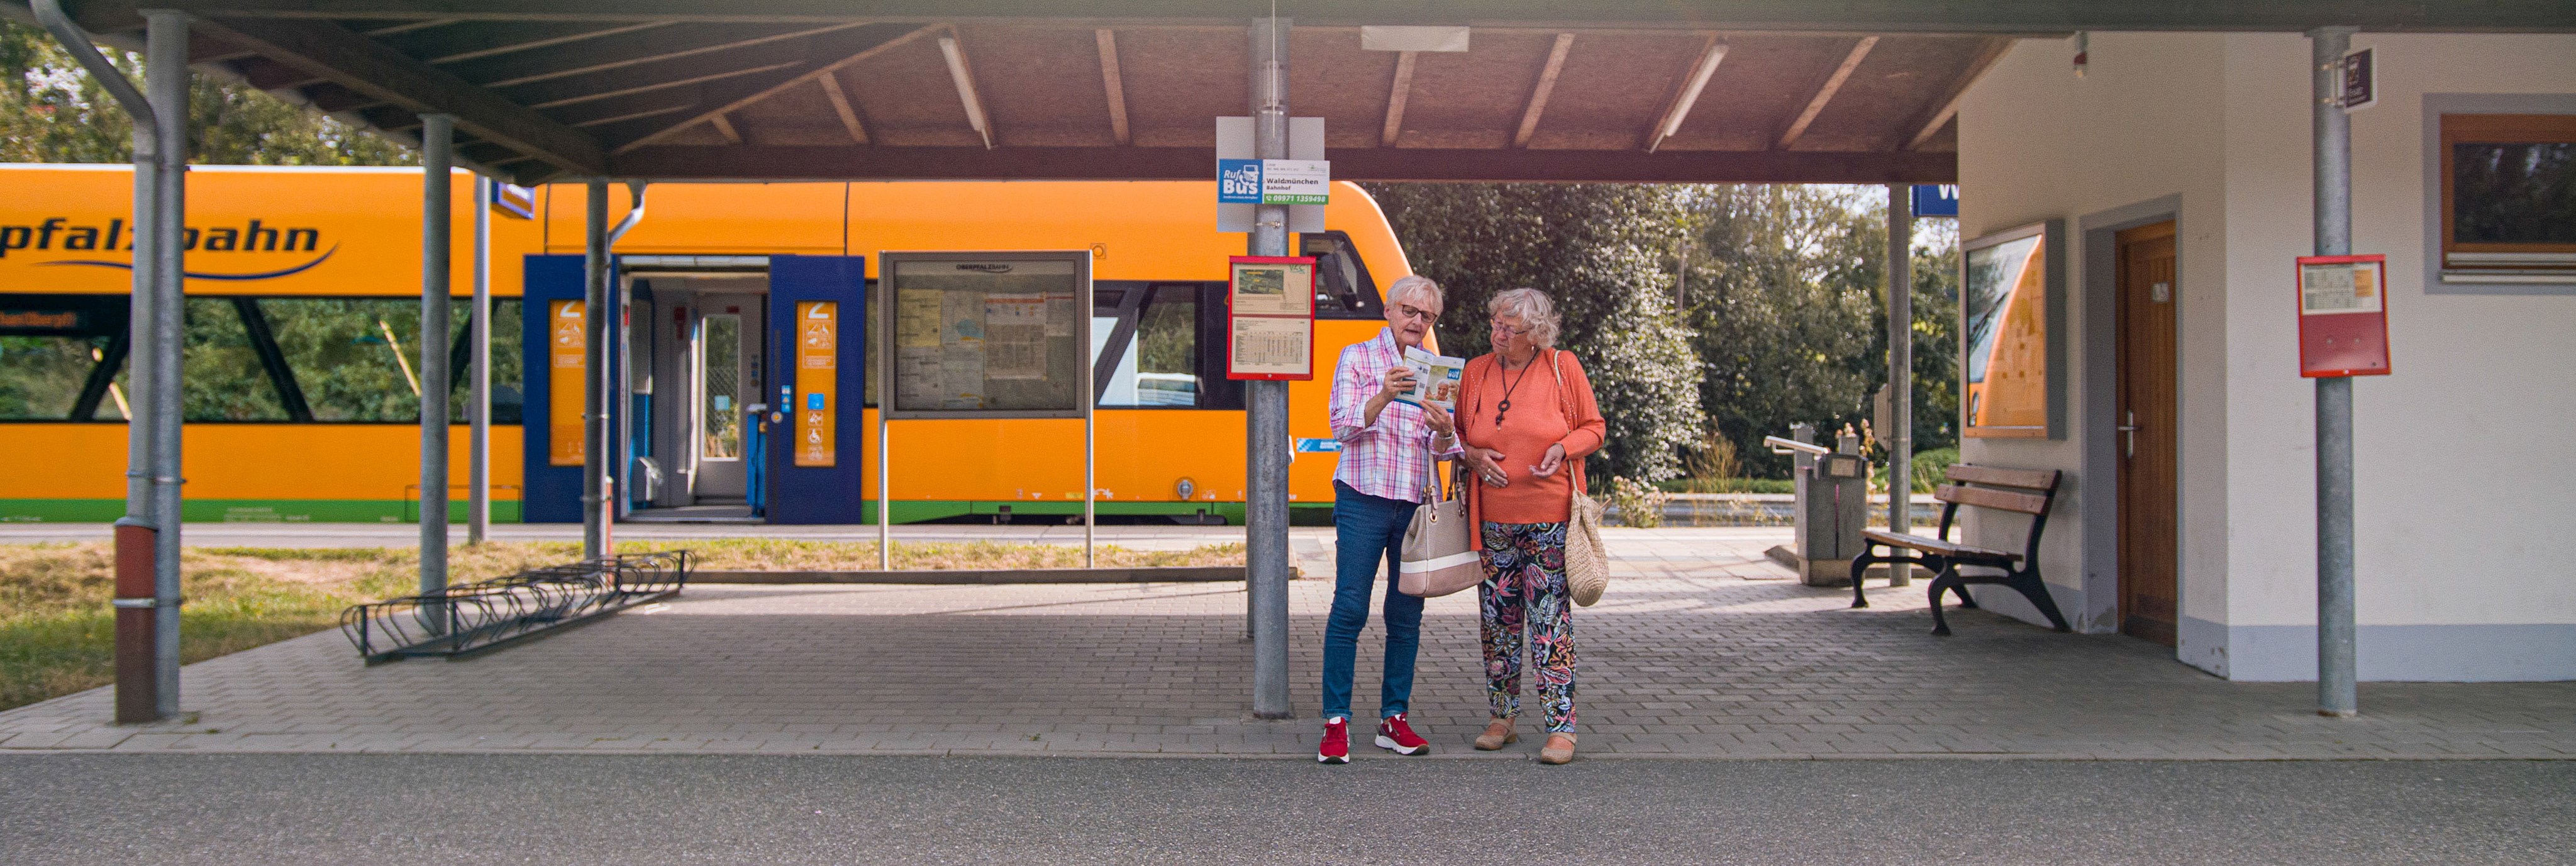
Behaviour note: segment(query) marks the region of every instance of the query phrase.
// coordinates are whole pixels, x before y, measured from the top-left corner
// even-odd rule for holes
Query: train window
[[[186,300],[183,322],[182,417],[187,422],[230,421],[290,421],[273,375],[275,368],[264,359],[264,352],[252,343],[243,306],[224,298],[193,297]]]
[[[255,342],[264,332],[285,375],[273,377],[288,416],[297,421],[414,423],[418,420],[419,301],[387,298],[273,298],[248,299],[241,316]],[[522,412],[521,303],[514,299],[495,299],[491,338],[493,424],[519,424]],[[466,418],[469,304],[460,298],[451,305],[451,333],[446,341],[451,371],[449,399],[451,417],[461,424]]]
[[[120,421],[131,417],[122,367],[125,344],[127,299],[123,296],[58,296],[0,295],[0,421]]]
[[[1339,231],[1300,234],[1300,255],[1317,258],[1316,317],[1322,319],[1376,319],[1384,316],[1379,288],[1372,279],[1364,262],[1346,233]]]
[[[1126,301],[1125,292],[1138,292],[1133,335],[1117,358],[1117,364],[1100,393],[1100,407],[1156,407],[1189,408],[1199,406],[1200,380],[1198,365],[1198,285],[1184,284],[1122,290],[1119,301]],[[1095,333],[1116,329],[1120,317],[1095,317]],[[1095,343],[1102,343],[1102,362],[1108,361],[1106,340],[1095,336]],[[1130,306],[1121,302],[1116,308],[1126,310]]]

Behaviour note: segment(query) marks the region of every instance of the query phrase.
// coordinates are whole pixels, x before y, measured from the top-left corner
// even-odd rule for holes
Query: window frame
[[[2576,282],[2576,243],[2478,243],[2456,240],[2455,145],[2464,144],[2576,143],[2576,114],[2546,113],[2462,112],[2435,114],[2438,182],[2435,266],[2442,282]],[[2546,256],[2550,259],[2521,261],[2455,262],[2454,254],[2479,255],[2506,254]]]

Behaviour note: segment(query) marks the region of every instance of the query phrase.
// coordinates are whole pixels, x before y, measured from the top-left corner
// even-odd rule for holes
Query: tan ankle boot
[[[1498,750],[1504,746],[1519,741],[1511,719],[1492,719],[1484,731],[1474,740],[1474,748],[1478,750]]]
[[[1566,764],[1574,758],[1576,739],[1573,733],[1555,733],[1550,735],[1546,744],[1539,753],[1540,762],[1553,765]]]

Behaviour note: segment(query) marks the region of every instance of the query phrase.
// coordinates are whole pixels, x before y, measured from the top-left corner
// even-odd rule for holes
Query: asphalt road
[[[2576,863],[2576,762],[2411,762],[2101,763],[1960,760],[1760,762],[1597,760],[1556,768],[1516,762],[1413,760],[1367,756],[1345,768],[1277,760],[1190,760],[358,755],[188,756],[0,756],[0,861],[31,863],[981,863],[1005,862],[1440,863]]]

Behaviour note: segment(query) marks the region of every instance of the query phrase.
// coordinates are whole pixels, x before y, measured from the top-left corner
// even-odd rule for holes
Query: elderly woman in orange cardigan
[[[1539,754],[1542,762],[1559,765],[1572,760],[1575,744],[1575,653],[1565,559],[1571,495],[1584,484],[1584,458],[1602,447],[1605,426],[1583,367],[1571,354],[1553,347],[1560,325],[1550,297],[1534,288],[1518,288],[1497,295],[1487,305],[1493,351],[1470,361],[1463,372],[1455,419],[1466,461],[1475,478],[1467,498],[1487,577],[1480,587],[1482,640],[1492,720],[1475,742],[1477,750],[1495,750],[1515,741],[1525,632],[1549,739]]]

